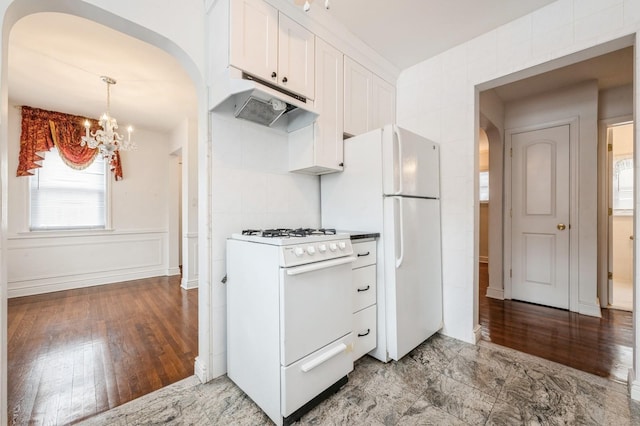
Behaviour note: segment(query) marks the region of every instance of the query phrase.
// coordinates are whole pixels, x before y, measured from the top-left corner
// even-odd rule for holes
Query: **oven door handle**
[[[345,264],[354,262],[357,258],[353,256],[346,257],[313,263],[311,264],[288,268],[286,270],[287,275],[291,276],[333,267]]]
[[[334,357],[345,351],[347,347],[343,342],[341,344],[322,354],[316,358],[306,363],[301,366],[301,370],[304,372],[308,372]]]

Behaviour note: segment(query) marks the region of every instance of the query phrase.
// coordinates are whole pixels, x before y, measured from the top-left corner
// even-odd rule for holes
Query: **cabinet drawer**
[[[353,336],[354,342],[353,359],[354,361],[358,359],[375,348],[376,346],[377,327],[376,304],[353,314]]]
[[[333,384],[353,370],[353,361],[349,349],[352,344],[352,334],[350,333],[345,336],[287,367],[281,367],[281,386],[282,404],[281,408],[283,416],[288,416]]]
[[[357,259],[352,265],[353,269],[365,266],[375,264],[376,262],[376,241],[367,241],[369,242],[357,243],[352,244],[353,250],[357,257]]]
[[[353,308],[352,312],[356,312],[361,310],[376,303],[376,264],[364,267],[353,270],[352,279],[353,292],[352,293]]]

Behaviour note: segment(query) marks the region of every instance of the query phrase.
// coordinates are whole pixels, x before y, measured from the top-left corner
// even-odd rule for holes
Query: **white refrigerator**
[[[321,209],[323,226],[345,230],[380,232],[377,244],[377,348],[369,354],[382,361],[398,360],[440,329],[443,325],[442,302],[442,279],[439,162],[439,145],[423,137],[393,125],[344,140],[344,169],[342,173],[329,174],[321,176]]]

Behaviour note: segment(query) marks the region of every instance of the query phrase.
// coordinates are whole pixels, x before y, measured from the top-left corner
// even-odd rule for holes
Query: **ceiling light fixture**
[[[110,116],[110,86],[116,84],[116,80],[107,76],[100,76],[101,80],[107,84],[107,111],[103,113],[99,120],[99,124],[102,128],[90,133],[90,128],[91,124],[89,120],[85,120],[84,124],[85,128],[85,136],[82,137],[81,146],[87,145],[93,149],[98,148],[100,153],[104,159],[112,160],[116,151],[123,150],[135,150],[138,146],[131,140],[132,126],[127,126],[127,131],[128,135],[126,140],[117,132],[118,126],[116,119]]]
[[[294,0],[294,3],[299,6],[303,6],[303,11],[307,12],[311,9],[311,3],[315,0]],[[329,9],[330,7],[330,1],[328,0],[324,0],[324,5],[325,9]]]

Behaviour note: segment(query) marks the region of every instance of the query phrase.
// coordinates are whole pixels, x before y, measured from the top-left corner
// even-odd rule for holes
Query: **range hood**
[[[213,111],[232,115],[238,119],[242,119],[266,126],[290,132],[300,129],[312,123],[317,119],[318,115],[314,108],[313,101],[302,97],[255,78],[233,67],[228,68],[228,78],[224,78],[216,84],[210,105],[214,105]]]

